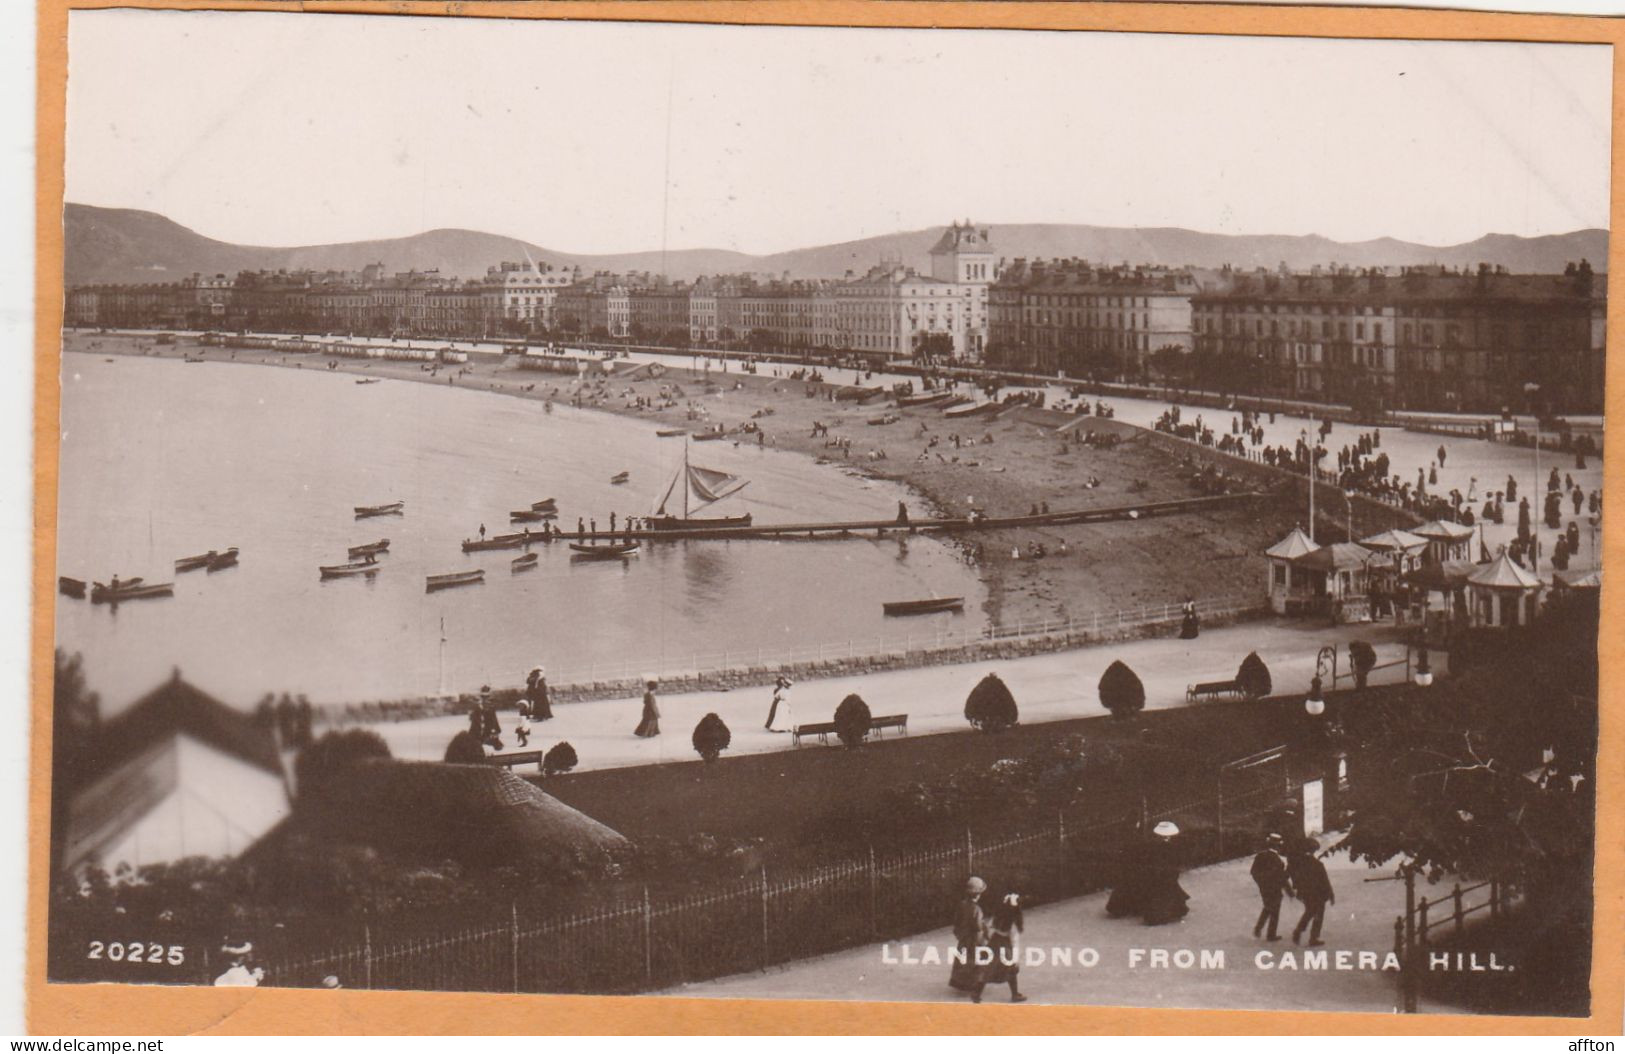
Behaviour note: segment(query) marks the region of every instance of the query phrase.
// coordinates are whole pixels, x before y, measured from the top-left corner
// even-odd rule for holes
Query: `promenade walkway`
[[[1145,685],[1148,710],[1184,706],[1188,684],[1230,679],[1247,653],[1257,650],[1271,671],[1275,692],[1307,691],[1319,647],[1335,643],[1344,655],[1348,640],[1363,639],[1375,645],[1379,665],[1404,658],[1405,647],[1393,625],[1309,626],[1300,620],[1270,619],[1205,630],[1194,641],[1169,637],[1123,642],[1005,661],[930,667],[800,682],[790,690],[795,723],[828,722],[841,698],[855,691],[878,713],[908,713],[910,735],[966,730],[963,703],[973,685],[988,672],[997,672],[1010,686],[1026,724],[1102,715],[1096,687],[1106,667],[1119,658],[1135,670]],[[766,686],[741,690],[687,693],[660,697],[662,735],[647,740],[632,736],[642,708],[639,698],[554,705],[555,719],[534,727],[529,749],[545,749],[564,739],[573,744],[583,770],[696,759],[690,740],[693,728],[708,711],[719,714],[733,733],[729,755],[791,749],[791,737],[763,729],[772,692]],[[446,716],[370,726],[385,738],[396,757],[439,760],[452,736],[467,727],[466,717]],[[1404,679],[1404,665],[1376,672],[1371,684],[1396,683]],[[518,749],[511,730],[517,715],[503,711],[505,749]],[[814,742],[799,749],[822,749]],[[1223,707],[1223,701],[1197,704]]]
[[[1324,859],[1338,900],[1327,909],[1322,949],[1294,945],[1289,934],[1302,909],[1296,901],[1283,902],[1281,941],[1272,943],[1250,936],[1260,903],[1244,858],[1188,872],[1180,881],[1191,897],[1191,914],[1177,923],[1156,927],[1105,915],[1105,892],[1027,910],[1024,943],[1028,948],[1070,948],[1073,965],[1057,961],[1022,967],[1020,989],[1036,1004],[1206,1009],[1253,1009],[1395,1013],[1398,974],[1381,968],[1393,945],[1393,921],[1403,910],[1403,884],[1365,881],[1387,875],[1338,854]],[[663,994],[711,998],[847,999],[912,1002],[958,1002],[966,999],[947,986],[948,966],[905,962],[923,957],[930,945],[942,956],[955,944],[949,927],[882,945],[877,944],[709,982],[687,985]],[[986,989],[984,1005],[1007,1002],[1008,990],[1003,985]],[[1186,968],[1171,965],[1177,950],[1193,951],[1196,964]],[[1327,952],[1325,970],[1306,965],[1306,952]],[[1081,948],[1098,952],[1097,966],[1078,966]],[[1422,1002],[1420,1012],[1449,1012],[1449,1008]],[[1152,958],[1158,949],[1169,953],[1167,966]],[[1338,969],[1337,951],[1350,952],[1343,960],[1350,968]],[[996,888],[996,862],[987,871]],[[1208,968],[1202,968],[1202,952],[1208,952]]]

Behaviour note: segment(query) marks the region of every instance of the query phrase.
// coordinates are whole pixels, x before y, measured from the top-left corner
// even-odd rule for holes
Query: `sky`
[[[764,254],[971,219],[981,223],[1057,223],[1188,228],[1226,234],[1318,234],[1345,242],[1388,236],[1437,246],[1493,233],[1536,235],[1607,226],[1612,49],[1593,46],[1076,33],[690,26],[278,13],[79,10],[70,17],[66,199],[159,212],[207,236],[235,243],[284,246],[403,236],[438,227],[464,227],[525,239],[558,252],[599,253],[709,247]]]

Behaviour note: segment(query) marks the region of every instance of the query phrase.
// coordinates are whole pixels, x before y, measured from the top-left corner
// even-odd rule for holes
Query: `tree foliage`
[[[872,716],[870,708],[860,696],[854,693],[845,697],[837,706],[833,718],[837,736],[849,748],[862,746],[871,728]]]
[[[562,741],[547,751],[542,760],[542,768],[543,774],[548,776],[566,773],[573,769],[579,762],[577,754],[572,745],[566,741]]]
[[[714,762],[731,743],[731,733],[725,723],[715,712],[705,714],[696,725],[692,735],[692,743],[695,750],[707,762]]]
[[[1235,679],[1238,684],[1247,695],[1253,698],[1262,698],[1270,695],[1273,686],[1271,676],[1267,666],[1256,652],[1250,652],[1239,666]]]
[[[1104,672],[1098,684],[1098,693],[1102,705],[1116,717],[1125,718],[1144,709],[1145,693],[1143,684],[1131,668],[1119,660],[1112,663]]]
[[[392,755],[387,743],[374,731],[362,727],[328,732],[300,751],[295,762],[296,787],[300,795],[319,791],[322,782],[356,762],[372,759],[389,759]]]
[[[478,738],[465,729],[457,733],[448,744],[443,761],[452,764],[484,764],[486,756],[483,745]]]
[[[1017,724],[1019,718],[1017,704],[1005,683],[995,673],[989,673],[974,687],[967,698],[964,711],[966,719],[977,730],[989,733],[1001,732]]]

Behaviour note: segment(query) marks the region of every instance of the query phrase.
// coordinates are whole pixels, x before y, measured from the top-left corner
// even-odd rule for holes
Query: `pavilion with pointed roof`
[[[1428,555],[1440,564],[1471,559],[1471,542],[1475,532],[1473,528],[1460,523],[1450,521],[1432,520],[1408,532],[1427,541]]]
[[[1296,613],[1306,609],[1315,596],[1310,590],[1311,580],[1307,575],[1293,576],[1294,560],[1320,548],[1300,527],[1295,527],[1285,537],[1264,551],[1268,564],[1267,588],[1272,609],[1278,614]]]
[[[1483,566],[1467,579],[1470,622],[1475,627],[1512,627],[1531,624],[1538,613],[1543,583],[1536,575],[1515,562],[1504,550],[1494,561]]]
[[[1336,622],[1368,621],[1371,617],[1370,589],[1373,566],[1381,563],[1382,557],[1359,544],[1339,542],[1317,548],[1293,560],[1294,577],[1302,576],[1307,580],[1309,592],[1313,598],[1309,610],[1326,615]]]

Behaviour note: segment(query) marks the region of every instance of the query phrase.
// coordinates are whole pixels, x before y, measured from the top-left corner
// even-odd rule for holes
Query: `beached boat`
[[[538,564],[539,557],[537,553],[531,552],[516,558],[511,561],[511,572],[519,572],[535,568]]]
[[[185,363],[200,363],[206,361],[203,356],[200,355],[195,357],[193,356],[187,355],[183,357]]]
[[[1000,408],[998,403],[989,402],[981,404],[955,407],[944,411],[943,417],[955,419],[979,416],[998,412]]]
[[[375,542],[349,547],[347,553],[352,558],[356,558],[368,556],[374,556],[388,551],[391,542],[387,537]]]
[[[948,597],[883,603],[883,613],[888,616],[898,616],[962,610],[964,604],[964,597]]]
[[[404,501],[399,501],[388,504],[371,506],[360,506],[354,507],[355,518],[365,518],[402,513],[404,509]]]
[[[237,566],[239,552],[236,547],[232,547],[211,557],[207,565],[207,571],[212,572]]]
[[[717,517],[695,517],[694,513],[735,494],[748,485],[748,480],[721,471],[690,465],[686,443],[684,462],[657,503],[648,522],[651,530],[662,531],[751,526],[751,514]],[[682,515],[668,512],[668,505],[680,486],[683,494]]]
[[[610,478],[611,484],[619,484],[626,483],[630,477],[629,471],[623,471]]]
[[[681,436],[686,434],[686,429],[676,428],[674,429],[663,429],[657,430],[657,437],[667,438]]]
[[[718,431],[696,433],[691,436],[693,441],[700,442],[726,439],[728,432]]]
[[[640,542],[597,545],[570,543],[570,547],[576,555],[584,558],[603,559],[623,558],[637,555],[640,549]]]
[[[897,399],[897,406],[902,407],[924,407],[941,402],[945,402],[953,397],[951,393],[945,392],[929,392],[910,396],[902,396]]]
[[[92,603],[117,603],[129,600],[165,597],[173,595],[173,583],[145,584],[138,579],[131,582],[122,582],[116,587],[93,582],[90,597]]]
[[[900,420],[899,414],[889,413],[880,417],[869,419],[866,424],[873,426],[880,426],[889,425]]]
[[[477,584],[483,582],[484,576],[484,570],[474,570],[461,572],[427,576],[426,583],[426,592],[432,592],[442,589],[471,584]]]
[[[354,382],[358,385],[363,385],[379,383],[380,378],[359,378]]]
[[[380,569],[379,564],[368,562],[355,562],[346,564],[323,566],[319,567],[321,579],[348,577],[360,575],[367,576],[376,574]]]
[[[77,599],[85,599],[86,585],[84,581],[61,575],[58,580],[60,593],[66,596]]]

